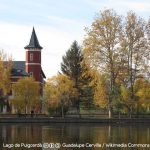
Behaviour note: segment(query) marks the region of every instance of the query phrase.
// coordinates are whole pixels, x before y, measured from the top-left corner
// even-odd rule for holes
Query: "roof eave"
[[[28,49],[32,48],[35,49],[33,48],[44,49],[42,48],[44,47],[40,46],[37,47],[28,45],[23,48]]]

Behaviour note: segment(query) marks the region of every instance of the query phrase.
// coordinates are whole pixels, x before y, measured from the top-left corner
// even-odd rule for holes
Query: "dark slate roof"
[[[25,70],[25,61],[13,61],[13,68]]]
[[[11,73],[12,76],[30,76],[30,73],[27,73],[25,70],[25,61],[13,61],[13,65]],[[41,76],[42,74],[43,78],[47,78],[46,77],[41,67]],[[7,61],[5,61],[4,64],[7,64]]]
[[[25,72],[25,61],[13,61],[12,75],[13,76],[30,76],[30,74]],[[46,77],[41,67],[41,73],[44,79],[45,77],[46,79]]]
[[[42,69],[41,68],[41,73],[43,77],[43,78],[47,78],[46,77]]]
[[[32,48],[36,48],[40,49],[44,48],[40,46],[38,39],[35,32],[34,27],[33,28],[33,29],[31,37],[29,44],[29,45],[26,46],[25,49]]]
[[[25,61],[13,61],[13,66],[11,74],[12,72],[12,76],[29,76],[29,74],[25,72]]]

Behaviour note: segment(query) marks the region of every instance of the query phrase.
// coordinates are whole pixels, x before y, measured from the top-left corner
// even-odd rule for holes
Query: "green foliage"
[[[74,41],[71,46],[69,50],[67,51],[65,56],[62,57],[63,61],[61,64],[61,68],[62,72],[66,75],[74,82],[74,86],[78,92],[78,94],[75,98],[74,96],[74,102],[76,103],[72,104],[78,109],[78,113],[80,110],[81,94],[81,80],[82,68],[81,64],[83,59],[83,55],[82,55],[80,47],[79,47],[77,42],[75,41]]]
[[[94,78],[93,73],[94,75],[94,70],[93,70],[88,66],[89,65],[85,63],[84,59],[83,58],[82,65],[82,73],[80,79],[80,97],[81,107],[83,107],[87,109],[91,109],[89,108],[93,107],[94,103],[93,101],[94,97],[94,88],[95,84],[94,82]]]
[[[75,41],[74,41],[70,48],[66,53],[66,55],[62,57],[63,61],[61,64],[61,68],[62,72],[68,76],[69,78],[70,76],[70,79],[74,80],[75,84],[78,84],[78,81],[80,77],[82,71],[81,67],[81,63],[83,58],[80,48],[78,45],[79,44]]]

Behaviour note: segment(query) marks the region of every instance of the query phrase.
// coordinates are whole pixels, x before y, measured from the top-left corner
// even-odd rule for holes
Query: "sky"
[[[81,46],[85,35],[85,27],[90,27],[95,18],[96,14],[105,9],[114,9],[118,14],[122,15],[126,15],[127,12],[131,10],[135,12],[138,15],[146,19],[147,20],[150,15],[150,0],[0,0],[0,50],[2,50],[7,54],[12,56],[13,60],[19,61],[21,60],[25,61],[25,51],[24,47],[29,44],[33,26],[34,26],[40,45],[43,47],[42,52],[42,67],[45,73],[47,78],[49,78],[57,74],[60,69],[60,64],[62,61],[62,57],[66,52],[69,48],[73,41],[76,40]]]

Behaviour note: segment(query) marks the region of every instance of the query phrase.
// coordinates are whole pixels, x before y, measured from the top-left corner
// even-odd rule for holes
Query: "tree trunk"
[[[62,104],[61,109],[61,113],[63,119],[64,117],[64,106]]]
[[[118,117],[120,120],[120,112],[119,110]]]
[[[131,120],[132,116],[132,105],[129,109],[129,117]]]
[[[139,103],[137,103],[137,116],[139,119]]]
[[[81,118],[80,111],[80,100],[78,100],[78,107],[77,105],[78,108],[77,109],[79,117],[80,118]]]
[[[79,107],[78,112],[79,118],[81,118],[80,109]]]
[[[150,106],[148,104],[147,109],[148,114],[150,111]]]
[[[112,113],[110,105],[108,109],[108,113],[109,117],[108,115],[109,119],[112,118]]]

